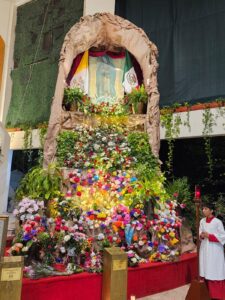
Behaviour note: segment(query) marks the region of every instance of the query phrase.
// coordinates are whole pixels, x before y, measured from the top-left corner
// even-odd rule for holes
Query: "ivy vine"
[[[202,118],[202,122],[204,126],[203,129],[203,134],[205,151],[207,158],[208,176],[209,181],[211,181],[213,177],[213,157],[211,141],[211,135],[213,132],[213,127],[216,123],[215,124],[214,116],[212,112],[209,108],[206,108],[203,112]]]
[[[173,109],[172,109],[167,108],[162,111],[161,112],[161,124],[165,129],[165,137],[168,143],[168,155],[167,159],[165,163],[166,164],[167,172],[169,176],[173,177],[173,160],[174,146],[175,138],[179,136],[180,130],[180,125],[182,124],[181,119],[179,115],[173,115]]]

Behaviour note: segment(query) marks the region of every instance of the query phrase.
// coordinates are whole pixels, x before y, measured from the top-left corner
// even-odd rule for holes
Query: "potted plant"
[[[141,114],[143,111],[143,107],[146,102],[147,104],[148,96],[148,95],[145,89],[143,83],[141,86],[136,88],[132,89],[131,93],[129,93],[126,97],[128,101],[128,105],[129,103],[132,107],[132,110],[133,114],[137,113]]]
[[[65,110],[70,111],[74,111],[78,109],[80,103],[81,105],[83,98],[85,95],[83,91],[79,87],[75,87],[73,88],[67,87],[66,89],[65,87],[64,94],[63,105],[65,109]]]

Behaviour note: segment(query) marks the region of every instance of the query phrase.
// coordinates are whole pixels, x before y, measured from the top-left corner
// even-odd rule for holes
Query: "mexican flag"
[[[131,93],[132,89],[137,87],[139,86],[137,76],[133,66],[131,60],[129,53],[126,51],[125,63],[124,70],[123,81],[123,85],[125,93]]]
[[[88,67],[88,58],[89,54],[88,51],[85,51],[78,65],[70,82],[70,86],[71,88],[76,87],[78,87],[83,90],[85,94],[88,94],[88,84],[89,80]]]

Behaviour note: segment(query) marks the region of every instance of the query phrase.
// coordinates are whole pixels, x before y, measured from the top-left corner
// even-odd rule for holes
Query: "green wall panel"
[[[21,124],[28,124],[35,125],[41,122],[48,121],[50,113],[50,109],[58,71],[58,63],[59,55],[65,35],[70,29],[79,19],[83,14],[83,0],[47,0],[34,0],[24,5],[19,7],[17,11],[17,16],[16,35],[14,53],[14,69],[11,73],[13,84],[12,96],[6,122],[8,127],[14,127]],[[46,17],[44,27],[41,35],[42,27],[47,6],[48,10]],[[33,73],[24,97],[25,90],[30,77],[31,68]],[[38,48],[37,57],[34,56]]]

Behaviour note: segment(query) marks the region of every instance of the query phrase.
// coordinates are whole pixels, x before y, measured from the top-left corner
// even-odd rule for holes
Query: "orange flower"
[[[137,241],[138,240],[138,236],[136,235],[133,236],[133,241]]]

